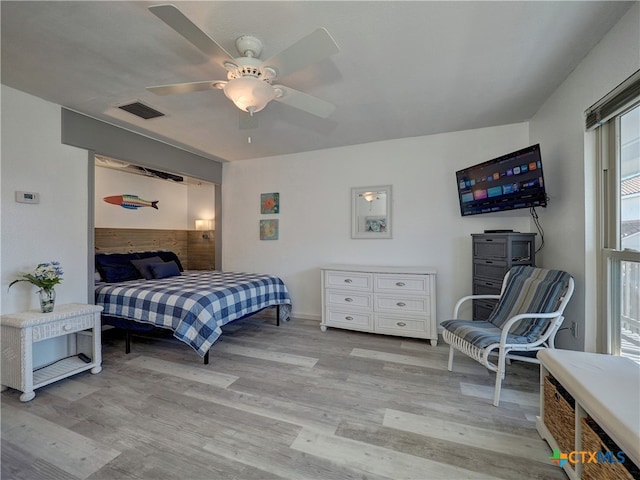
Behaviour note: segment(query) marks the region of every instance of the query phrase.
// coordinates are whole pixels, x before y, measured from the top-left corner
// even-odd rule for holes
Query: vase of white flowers
[[[17,282],[28,282],[40,288],[39,295],[41,310],[43,313],[52,312],[55,304],[56,292],[54,286],[60,283],[62,279],[63,272],[59,262],[53,261],[51,262],[38,264],[33,273],[24,274],[19,278],[9,284],[9,288]]]

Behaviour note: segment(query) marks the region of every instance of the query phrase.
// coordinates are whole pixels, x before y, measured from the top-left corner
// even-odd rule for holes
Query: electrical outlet
[[[570,329],[573,336],[573,337],[577,338],[578,336],[578,325],[576,321],[572,321]]]

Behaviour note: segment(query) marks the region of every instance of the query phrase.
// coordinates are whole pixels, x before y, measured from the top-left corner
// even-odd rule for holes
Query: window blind
[[[640,70],[638,70],[613,90],[585,111],[585,123],[587,132],[603,124],[628,107],[636,100],[640,99]]]

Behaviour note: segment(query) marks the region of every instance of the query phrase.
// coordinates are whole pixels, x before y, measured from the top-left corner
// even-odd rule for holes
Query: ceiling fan
[[[273,82],[322,60],[338,52],[339,48],[326,29],[320,28],[311,33],[278,54],[264,61],[259,59],[262,49],[262,41],[250,35],[243,35],[236,40],[236,46],[241,55],[235,59],[227,51],[198,27],[173,5],[159,5],[149,7],[150,11],[199,49],[227,70],[227,80],[212,80],[147,87],[148,91],[158,95],[165,95],[219,89],[241,110],[251,115],[264,109],[269,102],[274,100],[326,119],[335,109],[334,105],[316,97]]]

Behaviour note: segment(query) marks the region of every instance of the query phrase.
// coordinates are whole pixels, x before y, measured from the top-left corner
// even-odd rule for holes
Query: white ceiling
[[[320,26],[326,27],[342,50],[330,58],[282,79],[281,83],[333,103],[338,107],[329,119],[319,118],[274,101],[255,116],[257,127],[240,130],[238,111],[220,90],[159,97],[145,90],[146,86],[226,78],[226,71],[147,10],[149,6],[162,2],[49,1],[45,2],[1,1],[1,83],[72,109],[219,160],[238,160],[527,121],[589,51],[634,2],[588,1],[481,2],[361,1],[285,1],[173,2],[182,12],[232,54],[236,55],[235,38],[246,33],[256,36],[264,42],[263,59],[271,57]],[[115,107],[137,99],[167,114],[162,118],[144,121]]]

